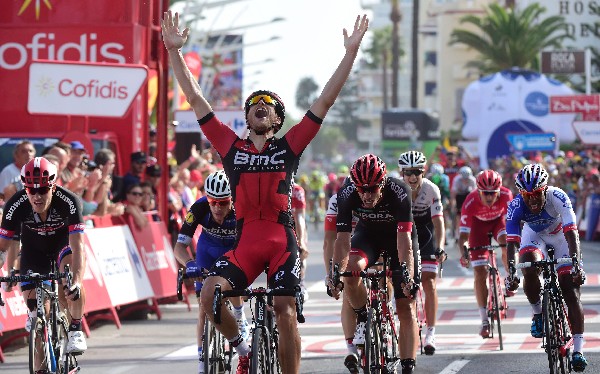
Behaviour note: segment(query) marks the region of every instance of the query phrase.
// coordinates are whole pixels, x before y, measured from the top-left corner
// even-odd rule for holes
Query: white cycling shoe
[[[87,350],[87,346],[85,337],[83,331],[68,331],[68,343],[66,349],[67,353],[80,354]]]
[[[356,327],[355,334],[353,340],[353,344],[356,346],[363,346],[364,348],[365,343],[366,323],[367,322],[358,322]]]

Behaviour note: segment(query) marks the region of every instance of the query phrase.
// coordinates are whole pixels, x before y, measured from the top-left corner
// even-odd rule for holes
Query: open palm
[[[344,45],[347,51],[357,51],[364,36],[368,28],[369,21],[366,15],[363,15],[363,17],[357,16],[352,34],[349,37],[346,29],[343,30],[344,38]]]
[[[164,17],[161,24],[162,28],[162,33],[164,44],[167,49],[180,49],[185,43],[189,34],[189,28],[185,28],[181,33],[179,27],[179,14],[175,13],[174,17],[170,10],[164,13]]]

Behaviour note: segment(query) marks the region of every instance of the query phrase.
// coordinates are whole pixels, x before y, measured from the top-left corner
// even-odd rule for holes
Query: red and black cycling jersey
[[[34,250],[50,255],[56,254],[60,250],[69,245],[69,234],[78,233],[83,233],[85,226],[83,222],[81,202],[78,196],[61,186],[56,186],[49,208],[46,220],[42,221],[39,215],[34,212],[25,190],[21,190],[11,197],[6,204],[0,229],[0,238],[11,239],[15,234],[20,232],[22,248],[23,252]]]
[[[404,181],[388,176],[382,189],[383,194],[379,202],[372,208],[364,208],[360,197],[355,186],[351,181],[347,180],[338,192],[337,196],[338,210],[336,227],[338,232],[352,232],[352,226],[353,216],[358,217],[357,230],[364,228],[370,232],[394,232],[398,231],[411,232],[413,227],[412,205],[411,198],[411,189]]]
[[[294,126],[281,138],[272,138],[266,142],[263,149],[258,150],[250,140],[239,138],[234,131],[217,119],[213,112],[198,121],[203,132],[221,157],[224,169],[228,177],[231,187],[233,201],[235,205],[238,226],[257,220],[267,220],[293,227],[291,208],[292,178],[298,167],[301,154],[320,129],[322,119],[315,116],[312,112],[308,111],[300,123]]]

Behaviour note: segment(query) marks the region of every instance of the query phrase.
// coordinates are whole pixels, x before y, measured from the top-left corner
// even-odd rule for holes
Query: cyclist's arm
[[[74,232],[69,234],[69,242],[71,249],[73,257],[73,265],[72,269],[73,275],[73,284],[82,284],[83,280],[83,274],[85,267],[85,255],[83,241],[84,236],[83,232]]]
[[[518,250],[519,242],[510,240],[512,241],[507,240],[507,261],[511,261],[511,260],[515,263],[513,264],[517,264],[519,263],[518,258]]]
[[[185,29],[181,34],[179,31],[179,16],[171,18],[169,11],[169,16],[164,17],[162,30],[164,43],[168,52],[170,62],[175,76],[188,102],[195,113],[197,118],[200,119],[212,112],[212,108],[205,98],[199,84],[187,66],[181,52],[181,47],[187,38],[190,29]]]
[[[349,75],[356,57],[363,37],[368,27],[368,19],[364,15],[361,20],[357,18],[353,31],[350,36],[344,28],[344,44],[346,52],[339,65],[323,89],[320,96],[310,107],[310,111],[319,118],[324,118],[330,108],[334,103],[346,81]]]
[[[296,233],[298,240],[299,247],[303,250],[307,250],[307,233],[305,217],[306,213],[306,208],[293,208],[293,215],[295,223]]]
[[[581,260],[580,245],[578,230],[574,229],[575,230],[571,230],[564,232],[564,235],[568,245],[570,255],[573,256],[572,255],[576,254],[578,259]]]
[[[180,242],[178,241],[175,245],[174,250],[174,254],[177,260],[181,265],[185,266],[187,262],[194,260],[191,258],[190,254],[187,249],[188,245]]]
[[[349,254],[351,247],[351,232],[338,232],[337,235],[334,246],[333,263],[336,264],[340,264],[340,270],[344,270],[346,267],[348,262]]]
[[[434,226],[435,239],[436,238],[435,248],[439,248],[443,249],[444,248],[445,238],[445,225],[444,218],[443,214],[432,217],[432,221]]]
[[[329,274],[330,270],[331,270],[329,264],[333,257],[334,250],[334,246],[336,239],[336,230],[325,230],[324,235],[323,250],[323,254],[324,262],[326,269],[326,274]]]
[[[412,238],[411,239],[412,230],[408,231],[401,231],[400,225],[397,234],[397,244],[398,258],[400,263],[406,262],[409,273],[412,279],[414,277],[414,268]],[[412,225],[408,225],[405,223],[402,224],[405,226],[410,226],[412,229]]]

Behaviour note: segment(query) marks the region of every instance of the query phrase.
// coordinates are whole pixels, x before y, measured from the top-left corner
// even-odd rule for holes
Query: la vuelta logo
[[[76,39],[65,31],[65,34],[57,34],[53,32],[46,33],[42,32],[34,34],[29,41],[25,42],[15,41],[10,41],[0,44],[0,68],[8,70],[17,70],[23,68],[30,60],[42,59],[63,61],[66,60],[76,60],[84,62],[104,62],[125,63],[125,48],[123,44],[116,42],[107,42],[103,43],[99,42],[97,33],[80,33]]]

